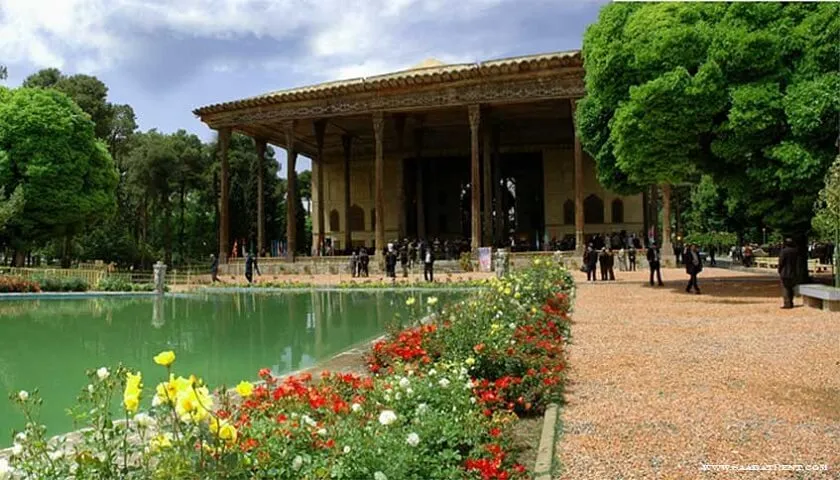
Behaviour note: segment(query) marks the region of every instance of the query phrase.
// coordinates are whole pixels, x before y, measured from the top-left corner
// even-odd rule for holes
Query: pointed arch
[[[590,194],[584,201],[584,224],[604,224],[604,203],[601,198],[594,194]]]
[[[340,229],[340,221],[339,214],[337,209],[332,209],[329,215],[329,230],[332,232],[338,232]]]
[[[354,204],[350,208],[349,216],[351,232],[360,231],[365,231],[364,222],[364,217],[365,215],[363,209],[359,206]]]
[[[624,223],[624,205],[622,200],[617,198],[612,201],[611,208],[611,223],[617,224]]]
[[[575,203],[571,199],[567,199],[563,205],[563,219],[564,225],[575,225]]]

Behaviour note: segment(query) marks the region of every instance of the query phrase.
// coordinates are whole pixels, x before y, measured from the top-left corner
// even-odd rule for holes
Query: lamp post
[[[767,242],[766,237],[766,227],[764,227],[762,228],[763,234],[763,245],[766,245]]]

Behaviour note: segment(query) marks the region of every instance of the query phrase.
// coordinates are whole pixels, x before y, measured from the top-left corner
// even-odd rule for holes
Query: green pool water
[[[122,363],[142,372],[147,391],[164,378],[164,369],[153,363],[152,356],[163,350],[175,350],[177,357],[175,373],[200,376],[211,386],[223,385],[233,386],[241,380],[256,380],[258,369],[267,367],[280,374],[312,366],[355,345],[380,335],[389,324],[421,316],[427,296],[436,296],[442,304],[464,295],[458,292],[425,291],[322,291],[267,293],[220,293],[158,297],[95,297],[83,298],[0,300],[0,393],[8,393],[38,388],[44,400],[41,418],[52,434],[65,433],[74,427],[66,413],[81,389],[88,385],[85,370]],[[13,428],[20,429],[25,422],[5,394],[0,400],[0,447],[10,445]],[[406,299],[413,296],[419,300],[412,306],[406,306]]]

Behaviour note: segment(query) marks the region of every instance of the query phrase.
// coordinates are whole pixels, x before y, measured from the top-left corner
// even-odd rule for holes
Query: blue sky
[[[57,67],[67,74],[82,73],[96,75],[108,85],[110,102],[132,104],[142,130],[154,128],[168,133],[183,128],[209,141],[213,133],[190,112],[198,106],[324,81],[372,75],[408,68],[430,57],[449,63],[472,62],[502,57],[580,48],[584,28],[595,20],[604,0],[119,0],[0,0],[0,63],[8,66],[7,86],[18,86],[27,75],[46,67]],[[302,161],[297,169],[309,168],[309,161]]]

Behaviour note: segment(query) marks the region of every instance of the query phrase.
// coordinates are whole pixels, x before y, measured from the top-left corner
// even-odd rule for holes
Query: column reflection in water
[[[159,329],[163,327],[165,323],[165,312],[164,295],[155,295],[153,300],[152,325],[155,328]]]

